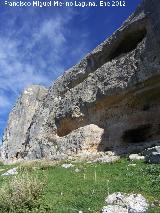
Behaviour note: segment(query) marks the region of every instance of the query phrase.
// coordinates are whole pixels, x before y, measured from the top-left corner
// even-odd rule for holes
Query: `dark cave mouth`
[[[126,130],[122,136],[122,140],[123,142],[131,144],[143,142],[147,141],[150,136],[150,133],[152,126],[151,124],[147,124],[145,125],[141,125],[134,129],[132,129]]]

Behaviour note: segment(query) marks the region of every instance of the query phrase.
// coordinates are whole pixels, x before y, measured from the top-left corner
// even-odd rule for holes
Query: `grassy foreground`
[[[123,159],[118,162],[111,164],[101,164],[73,163],[74,167],[66,169],[62,168],[61,164],[35,162],[22,165],[18,165],[20,169],[19,173],[23,175],[25,174],[36,178],[44,184],[43,191],[36,203],[36,205],[27,209],[23,207],[16,210],[17,211],[0,209],[0,213],[6,212],[27,213],[31,212],[34,213],[43,213],[47,212],[54,213],[75,213],[81,211],[85,213],[93,212],[92,213],[100,212],[100,209],[105,205],[104,201],[107,195],[115,192],[136,193],[142,194],[151,203],[155,204],[154,208],[152,208],[147,212],[160,213],[160,165],[150,165],[140,161],[129,162],[125,159]],[[2,187],[14,178],[12,177],[0,176],[0,187]],[[9,166],[0,165],[0,175],[11,168],[15,167],[15,165]],[[79,168],[79,171],[75,170]]]

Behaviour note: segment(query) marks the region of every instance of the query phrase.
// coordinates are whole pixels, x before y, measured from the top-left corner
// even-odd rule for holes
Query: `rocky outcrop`
[[[28,131],[30,128],[32,124],[32,120],[38,108],[43,100],[43,99],[47,93],[47,89],[43,87],[35,85],[33,85],[25,90],[21,96],[17,101],[17,102],[9,116],[8,125],[5,131],[3,139],[3,145],[1,149],[1,154],[2,159],[8,159],[12,160],[24,157],[26,148],[29,143],[29,136]]]
[[[159,144],[160,136],[160,96],[159,94],[160,88],[160,17],[159,12],[160,8],[160,4],[159,0],[144,0],[135,13],[131,15],[117,31],[108,39],[101,44],[76,65],[58,78],[45,94],[43,99],[32,113],[32,103],[25,107],[25,97],[24,100],[24,105],[21,109],[29,119],[26,119],[19,116],[19,100],[10,116],[7,129],[3,141],[3,159],[20,158],[26,159],[45,158],[55,159],[63,156],[63,158],[86,151],[95,152],[113,150],[118,154],[137,151],[153,145]],[[30,95],[31,100],[33,95]]]

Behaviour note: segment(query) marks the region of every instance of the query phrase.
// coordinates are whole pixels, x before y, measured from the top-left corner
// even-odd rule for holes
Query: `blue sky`
[[[32,84],[39,84],[47,86],[51,85],[54,80],[66,70],[78,62],[83,57],[114,32],[122,23],[135,9],[142,0],[126,0],[126,7],[122,8],[108,8],[104,7],[88,8],[56,8],[52,7],[44,8],[35,8],[31,7],[25,8],[16,8],[4,6],[3,0],[1,0],[0,7],[0,141],[8,119],[8,115],[14,105],[17,98],[26,87]]]

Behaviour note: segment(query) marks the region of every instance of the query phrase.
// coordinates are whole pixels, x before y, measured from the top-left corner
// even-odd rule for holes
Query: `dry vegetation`
[[[41,195],[43,190],[44,183],[38,179],[38,177],[28,174],[30,173],[25,172],[25,173],[14,177],[3,185],[0,189],[0,207],[1,211],[6,213],[9,212],[15,212],[17,213],[28,212],[35,208],[39,206],[39,203],[37,202]]]

